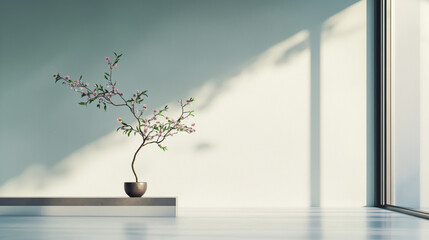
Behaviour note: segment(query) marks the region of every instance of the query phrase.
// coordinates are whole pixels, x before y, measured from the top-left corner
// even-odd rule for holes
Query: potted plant
[[[70,87],[74,91],[78,93],[84,100],[78,103],[81,105],[86,106],[92,103],[96,103],[98,108],[107,110],[107,106],[122,107],[127,108],[130,112],[136,124],[128,124],[121,118],[116,119],[120,125],[117,130],[128,136],[132,135],[137,135],[141,137],[141,142],[133,156],[131,164],[131,168],[135,178],[135,182],[125,182],[124,187],[125,191],[129,197],[141,197],[146,191],[148,183],[139,181],[134,165],[137,155],[143,147],[152,144],[157,144],[161,150],[166,151],[167,147],[162,144],[167,137],[173,136],[181,132],[191,133],[195,132],[195,124],[186,125],[184,121],[193,115],[194,111],[186,108],[194,101],[193,97],[185,101],[180,100],[178,101],[181,107],[181,112],[180,116],[174,118],[165,115],[168,109],[167,105],[163,108],[159,110],[154,110],[150,113],[146,113],[148,108],[144,101],[147,96],[147,91],[136,91],[132,96],[128,98],[118,89],[116,81],[113,81],[112,75],[115,68],[118,67],[118,63],[122,54],[118,54],[114,53],[115,57],[112,61],[109,57],[104,58],[106,59],[109,71],[104,73],[105,84],[95,84],[92,88],[88,82],[82,81],[82,75],[76,80],[71,79],[70,76],[64,76],[60,73],[53,75],[55,79],[55,83],[59,82]]]

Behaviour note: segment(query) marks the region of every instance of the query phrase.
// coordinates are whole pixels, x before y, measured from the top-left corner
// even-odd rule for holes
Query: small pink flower
[[[179,103],[182,103],[182,100],[178,100]]]
[[[119,93],[120,96],[123,96],[123,93]]]
[[[83,87],[80,87],[80,90],[83,90]]]
[[[166,117],[166,120],[169,120],[169,117]]]
[[[93,96],[97,96],[97,93],[95,92],[94,91]]]
[[[108,61],[111,59],[108,57],[106,57],[105,60]]]
[[[56,76],[58,75],[53,75],[54,78],[58,77]]]
[[[137,115],[139,112],[139,110],[134,111],[136,112]]]
[[[182,115],[181,119],[183,120],[184,118]]]
[[[134,99],[137,95],[135,94],[133,94]]]
[[[106,85],[106,88],[109,88],[110,86],[111,85]]]
[[[153,120],[157,120],[157,118],[155,117],[153,117]]]
[[[118,91],[118,89],[114,89],[114,92],[117,93]]]
[[[58,73],[58,76],[61,76],[61,73]]]
[[[135,103],[135,101],[132,101],[132,105],[136,104]]]
[[[120,118],[117,118],[118,123],[119,122],[122,122],[122,118],[118,117]]]
[[[116,62],[115,67],[118,67],[118,64]]]
[[[74,89],[75,92],[77,92],[77,89]]]
[[[144,128],[144,133],[147,133],[148,132],[148,128]]]
[[[143,108],[146,109],[147,107],[147,105],[145,104],[143,104]]]
[[[195,125],[195,123],[192,123],[191,126],[194,127]]]
[[[191,100],[186,100],[187,103],[191,102],[189,101]]]
[[[156,113],[157,111],[158,110],[153,110],[153,113]]]
[[[68,80],[71,78],[68,76],[66,76],[65,79]]]
[[[114,68],[110,67],[108,68],[111,70]]]
[[[89,85],[89,83],[86,83],[85,86],[88,87]]]

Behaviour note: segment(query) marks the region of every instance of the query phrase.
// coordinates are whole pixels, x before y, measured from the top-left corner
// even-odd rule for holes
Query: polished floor
[[[146,239],[181,239],[194,240],[217,239],[303,239],[325,240],[380,239],[402,239],[406,240],[419,239],[424,240],[429,238],[429,221],[393,212],[375,208],[337,209],[311,208],[307,209],[216,209],[181,210],[177,218],[160,217],[156,218],[134,217],[20,217],[6,216],[0,217],[0,239],[30,239],[34,240],[41,239],[121,239],[125,240]]]

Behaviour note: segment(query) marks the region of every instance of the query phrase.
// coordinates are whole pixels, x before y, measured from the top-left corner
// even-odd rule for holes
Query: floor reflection
[[[207,209],[181,210],[177,218],[159,217],[155,218],[141,217],[16,217],[6,216],[0,217],[0,239],[120,239],[124,240],[139,239],[186,239],[190,240],[219,239],[309,239],[313,240],[358,239],[429,239],[429,221],[397,213],[375,208],[343,209],[331,209],[310,208],[306,209]]]

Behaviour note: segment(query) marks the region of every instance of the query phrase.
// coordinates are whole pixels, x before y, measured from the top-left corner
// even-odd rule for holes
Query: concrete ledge
[[[176,216],[176,198],[0,198],[0,215],[31,216],[153,216],[169,216],[173,217]]]

